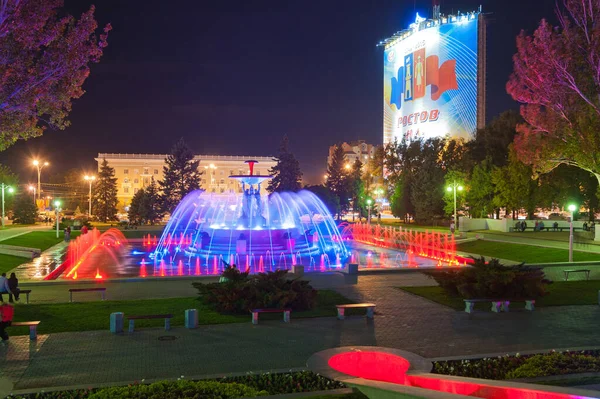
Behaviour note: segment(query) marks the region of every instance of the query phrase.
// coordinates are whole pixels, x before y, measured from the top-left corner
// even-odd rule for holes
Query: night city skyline
[[[22,184],[34,180],[34,168],[29,168],[28,160],[35,156],[49,160],[52,166],[47,172],[51,175],[72,168],[95,170],[94,158],[100,152],[166,154],[177,139],[182,136],[197,154],[275,156],[282,136],[288,134],[293,151],[300,161],[306,183],[317,183],[325,170],[328,146],[338,142],[362,139],[374,144],[382,143],[381,101],[383,49],[375,46],[379,41],[406,27],[413,20],[416,12],[431,16],[430,0],[417,0],[413,6],[398,1],[356,2],[318,4],[268,1],[249,6],[241,2],[207,6],[188,4],[186,8],[164,7],[158,2],[148,2],[143,9],[136,5],[115,1],[94,1],[99,24],[111,23],[113,27],[103,59],[91,67],[92,71],[84,86],[86,94],[74,103],[70,127],[63,131],[48,131],[41,137],[18,143],[0,154],[0,161],[20,173]],[[519,2],[482,1],[483,13],[490,13],[488,29],[487,120],[517,104],[506,94],[505,85],[512,68],[511,58],[515,51],[515,37],[522,28],[531,33],[543,17],[554,20],[554,0]],[[442,1],[442,13],[476,10],[480,1]],[[67,9],[77,15],[89,6],[87,2],[66,1]]]

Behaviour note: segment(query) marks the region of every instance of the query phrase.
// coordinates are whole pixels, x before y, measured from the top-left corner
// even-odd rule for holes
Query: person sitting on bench
[[[7,331],[6,333],[6,328],[10,326],[12,322],[14,314],[14,308],[12,304],[8,303],[3,303],[0,306],[0,337],[3,342],[8,341],[9,337]]]
[[[553,225],[553,230],[556,231],[558,230],[558,222],[554,222]]]
[[[19,281],[16,276],[15,273],[11,273],[9,278],[7,279],[9,288],[10,289],[9,296],[9,302],[12,303],[13,301],[13,297],[14,295],[14,300],[19,301],[19,298],[20,290],[18,287],[18,283]]]
[[[6,277],[6,273],[2,273],[0,276],[0,302],[4,302],[3,295],[4,294],[12,294],[12,292],[10,288],[8,280]]]

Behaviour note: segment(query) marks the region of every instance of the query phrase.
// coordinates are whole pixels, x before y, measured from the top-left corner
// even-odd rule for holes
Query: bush
[[[309,392],[344,388],[345,386],[341,383],[308,371],[274,374],[269,373],[263,374],[251,374],[243,376],[227,377],[217,380],[189,381],[185,380],[169,382],[160,382],[148,385],[134,385],[126,387],[115,387],[90,390],[82,390],[60,391],[10,396],[9,399],[77,399],[121,397],[150,398],[159,398],[192,397],[196,398],[212,397],[232,398],[232,396],[226,396],[222,392],[212,391],[214,393],[209,395],[207,386],[214,387],[218,382],[222,386],[233,386],[244,387],[243,396],[256,392],[251,396],[280,394],[298,392]],[[172,394],[181,395],[181,391],[192,393],[198,396],[168,396]],[[235,389],[228,387],[225,393],[230,394]],[[134,394],[138,396],[121,396]],[[169,395],[162,394],[167,390]]]
[[[501,265],[498,259],[492,259],[486,264],[485,257],[473,258],[473,265],[459,270],[435,271],[424,272],[432,278],[451,296],[459,296],[466,299],[481,298],[523,299],[530,298],[534,299],[546,294],[545,286],[551,282],[545,279],[544,271],[540,268],[529,267],[522,264],[511,266]]]
[[[251,277],[244,273],[237,275],[235,271],[226,269],[223,274],[227,273],[228,282],[207,284],[199,283],[193,283],[194,287],[198,289],[201,298],[214,305],[218,312],[246,314],[250,309],[261,308],[290,308],[297,311],[310,310],[315,306],[317,293],[308,282],[297,279],[291,280],[286,279],[287,270],[278,270],[274,272],[260,273]]]
[[[120,398],[125,399],[129,398],[144,399],[168,399],[191,398],[199,399],[202,398],[219,398],[223,399],[234,398],[264,396],[269,394],[265,391],[260,391],[244,385],[236,383],[223,383],[212,381],[194,381],[181,380],[177,381],[163,381],[147,385],[132,385],[125,387],[115,387],[100,389],[90,395],[88,399],[107,399]]]
[[[600,372],[600,351],[595,350],[591,351],[565,352],[555,352],[543,354],[530,355],[500,356],[496,357],[470,360],[442,361],[434,362],[433,373],[458,376],[499,380],[509,379],[528,378],[589,372]]]

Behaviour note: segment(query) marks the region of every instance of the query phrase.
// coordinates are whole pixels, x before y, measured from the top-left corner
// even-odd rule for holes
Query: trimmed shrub
[[[234,382],[243,384],[261,391],[265,390],[271,395],[301,392],[310,392],[335,389],[346,388],[341,382],[335,381],[309,371],[274,374],[269,373],[257,375],[251,375],[231,377],[227,377],[218,381],[223,382]]]
[[[130,398],[141,399],[169,399],[190,398],[199,399],[204,398],[235,399],[233,398],[264,396],[269,394],[265,391],[260,391],[242,384],[234,383],[223,383],[212,381],[198,381],[198,382],[183,380],[177,381],[163,381],[147,385],[132,385],[125,387],[113,387],[100,389],[88,396],[89,399],[110,399],[117,398],[126,399]]]
[[[207,284],[199,283],[193,283],[194,287],[198,289],[201,298],[214,305],[218,312],[247,314],[249,310],[257,308],[290,308],[297,311],[310,310],[315,306],[317,293],[308,282],[298,279],[287,279],[287,270],[278,270],[274,272],[261,273],[248,277],[243,278],[238,276],[232,271],[226,269],[228,275],[233,277],[224,282]]]
[[[472,258],[474,262],[471,266],[456,270],[441,271],[435,270],[424,272],[432,278],[451,296],[461,297],[466,299],[479,298],[534,299],[546,294],[545,286],[551,282],[545,278],[542,268],[529,267],[522,264],[511,266],[502,265],[498,259],[491,259],[487,264],[484,256],[478,259]]]

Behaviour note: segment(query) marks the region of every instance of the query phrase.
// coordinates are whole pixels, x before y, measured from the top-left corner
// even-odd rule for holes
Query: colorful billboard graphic
[[[418,20],[422,29],[418,30],[413,23],[414,32],[406,37],[388,45],[384,53],[384,143],[395,141],[422,139],[449,135],[455,137],[471,138],[477,128],[478,53],[478,14],[470,14],[463,18],[458,17],[455,22],[427,21],[431,27],[426,27]]]

